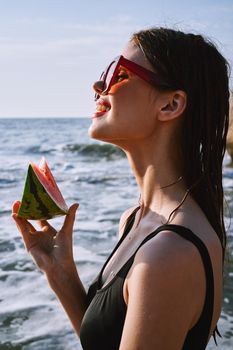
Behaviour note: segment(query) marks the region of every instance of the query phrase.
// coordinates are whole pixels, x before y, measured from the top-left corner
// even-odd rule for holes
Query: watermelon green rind
[[[18,217],[25,218],[31,220],[38,220],[49,219],[53,218],[57,216],[66,215],[68,211],[61,208],[57,204],[46,191],[44,187],[39,180],[34,171],[31,165],[29,164],[23,195],[18,213]]]

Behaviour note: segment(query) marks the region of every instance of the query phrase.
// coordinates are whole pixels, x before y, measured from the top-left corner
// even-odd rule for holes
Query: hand
[[[20,218],[17,215],[20,205],[19,200],[12,205],[12,216],[16,223],[17,227],[23,238],[25,246],[28,251],[39,268],[47,274],[52,274],[59,270],[59,269],[65,271],[72,269],[76,270],[73,255],[72,242],[73,226],[74,224],[76,211],[79,205],[74,203],[69,209],[68,213],[65,218],[63,225],[60,231],[56,231],[46,220],[38,220],[41,230],[37,231],[32,224],[27,221],[26,219]]]

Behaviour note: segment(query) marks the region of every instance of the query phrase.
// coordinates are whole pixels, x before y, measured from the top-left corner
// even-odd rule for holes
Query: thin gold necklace
[[[169,184],[163,186],[159,186],[155,189],[164,189],[172,186],[180,182],[183,178],[183,176],[180,176],[178,179]],[[139,205],[142,205],[141,200],[141,195],[140,193],[138,204],[139,202]]]

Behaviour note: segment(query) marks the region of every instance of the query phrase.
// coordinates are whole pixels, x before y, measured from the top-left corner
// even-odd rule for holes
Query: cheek
[[[156,121],[155,112],[152,102],[148,95],[148,94],[142,92],[142,90],[136,90],[131,98],[129,98],[128,92],[119,96],[119,101],[116,95],[115,100],[112,107],[112,116],[117,124],[121,124],[121,129],[126,131],[125,132],[135,138],[142,138],[152,134],[154,130]]]

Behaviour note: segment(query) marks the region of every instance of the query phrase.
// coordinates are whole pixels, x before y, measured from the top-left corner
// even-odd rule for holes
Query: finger
[[[16,213],[17,214],[21,203],[19,202],[21,201],[15,201],[12,206],[12,213]]]
[[[25,226],[31,234],[32,233],[36,231],[32,224],[30,224],[27,220],[23,218],[19,218],[17,214],[21,203],[19,202],[21,201],[15,201],[12,206],[12,217],[15,221],[18,227],[22,227],[22,225],[26,225]],[[19,225],[17,224],[20,223]]]
[[[52,225],[49,224],[47,220],[39,220],[37,221],[39,225],[43,231],[49,231],[54,235],[56,235],[57,232]]]
[[[66,231],[64,232],[72,233],[73,229],[73,227],[75,219],[76,212],[80,204],[76,203],[69,208],[68,214],[67,214],[62,227],[61,231]]]
[[[35,234],[36,233],[38,233],[35,229],[27,220],[23,219],[17,217],[17,214],[13,213],[12,216],[16,223],[18,229],[22,236],[25,246],[28,252],[30,250],[32,246],[34,246],[37,241],[38,243],[38,240]],[[33,233],[33,234],[30,233],[34,232]]]
[[[36,230],[32,224],[27,221],[27,220],[23,218],[19,218],[15,212],[14,214],[13,212],[12,217],[15,221],[18,228],[21,233],[24,234],[25,232],[30,233],[35,233],[36,231]]]

